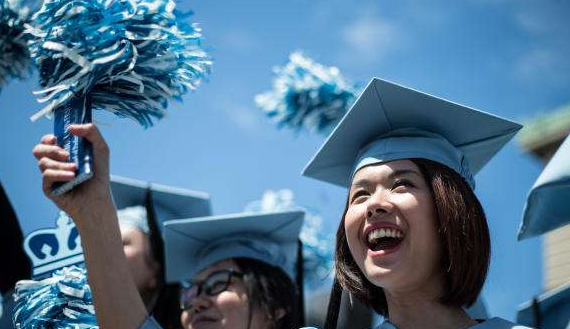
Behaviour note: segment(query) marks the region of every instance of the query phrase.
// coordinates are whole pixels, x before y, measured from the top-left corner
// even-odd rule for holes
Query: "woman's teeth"
[[[369,233],[367,238],[368,242],[369,243],[373,243],[375,239],[376,240],[382,238],[395,238],[400,239],[403,237],[403,233],[400,231],[396,229],[387,228],[383,228],[381,229],[377,229],[373,230]]]
[[[383,228],[379,229],[376,229],[369,232],[367,238],[367,243],[370,250],[376,251],[389,249],[394,248],[402,241],[404,236],[403,232],[397,229],[391,228]]]

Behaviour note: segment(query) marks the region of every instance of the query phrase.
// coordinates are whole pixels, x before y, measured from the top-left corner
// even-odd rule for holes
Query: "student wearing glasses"
[[[301,282],[297,262],[299,251],[298,237],[303,221],[303,212],[286,212],[271,214],[245,214],[166,221],[163,227],[166,282],[186,282],[181,293],[180,304],[182,309],[181,324],[186,329],[215,328],[250,329],[289,329],[298,327],[302,312],[298,312],[302,284],[297,290],[294,281]],[[77,167],[67,161],[69,155],[58,146],[53,135],[45,135],[33,151],[42,173],[42,185],[44,192],[60,208],[73,218],[80,234],[99,327],[108,329],[161,328],[149,315],[132,277],[123,250],[115,205],[110,190],[109,159],[109,148],[94,124],[69,126],[70,133],[86,138],[92,143],[94,156],[94,177],[64,195],[54,196],[49,192],[53,183],[73,180]]]
[[[523,328],[501,318],[474,319],[464,309],[475,302],[485,282],[490,260],[490,236],[484,211],[473,191],[475,186],[473,177],[522,127],[516,123],[383,80],[373,79],[304,170],[304,175],[348,189],[347,203],[337,230],[335,258],[335,279],[325,329],[335,329],[342,290],[363,302],[385,318],[377,329],[401,329],[446,328],[450,329]]]
[[[180,306],[182,310],[181,321],[184,328],[214,328],[285,329],[298,328],[301,316],[300,292],[296,287],[295,281],[301,287],[299,275],[300,264],[297,260],[299,253],[299,242],[298,238],[305,214],[299,211],[256,214],[248,213],[169,221],[164,224],[164,231],[167,280],[181,282]],[[148,328],[153,328],[151,321],[147,321]]]

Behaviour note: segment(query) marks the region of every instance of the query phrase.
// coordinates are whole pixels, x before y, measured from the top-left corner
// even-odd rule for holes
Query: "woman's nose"
[[[392,206],[390,203],[385,200],[379,198],[379,196],[373,196],[373,197],[369,199],[369,201],[367,209],[367,218],[371,218],[375,216],[380,216],[380,217],[387,214],[391,212]]]
[[[203,293],[199,294],[201,295],[196,296],[196,298],[192,301],[191,308],[195,314],[200,312],[210,307],[211,302],[207,295]]]
[[[379,215],[388,212],[384,209],[379,207],[372,207],[374,208],[369,208],[367,211],[367,217],[369,218],[373,217],[373,216],[378,214]]]

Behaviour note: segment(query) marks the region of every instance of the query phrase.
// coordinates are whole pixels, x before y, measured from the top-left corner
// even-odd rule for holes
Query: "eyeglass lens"
[[[213,273],[209,276],[203,281],[196,282],[192,282],[189,286],[182,289],[180,298],[180,302],[181,308],[185,309],[190,308],[193,301],[203,292],[209,296],[214,296],[226,290],[229,286],[230,280],[232,273],[231,271],[221,271]]]

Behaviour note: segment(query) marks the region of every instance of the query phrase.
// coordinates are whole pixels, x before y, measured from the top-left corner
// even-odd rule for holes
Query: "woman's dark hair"
[[[153,204],[151,191],[148,187],[146,194],[145,203],[145,207],[147,215],[147,221],[149,229],[149,237],[151,254],[148,260],[149,264],[154,264],[158,265],[155,292],[157,296],[152,310],[152,314],[157,321],[165,328],[181,328],[180,317],[181,312],[179,307],[178,298],[180,287],[178,284],[165,284],[164,247]]]
[[[445,305],[461,307],[472,305],[476,300],[485,282],[490,260],[490,236],[483,208],[470,187],[461,176],[451,169],[439,163],[423,159],[411,159],[420,169],[433,197],[437,218],[437,232],[442,243],[442,267],[445,280],[444,290],[439,298],[440,302]],[[383,289],[371,283],[362,273],[351,254],[347,242],[344,225],[344,220],[348,207],[348,201],[343,216],[338,228],[336,238],[335,263],[336,274],[335,281],[343,289],[382,315],[388,316],[388,306]],[[332,294],[329,306],[330,319],[334,317],[336,303],[332,299]],[[331,324],[324,329],[333,328]]]
[[[298,293],[295,285],[286,273],[281,269],[260,261],[248,258],[234,258],[235,261],[241,272],[244,273],[243,282],[247,292],[249,299],[250,310],[257,308],[267,315],[269,322],[272,326],[267,329],[289,329],[298,328],[299,324],[298,303]]]

